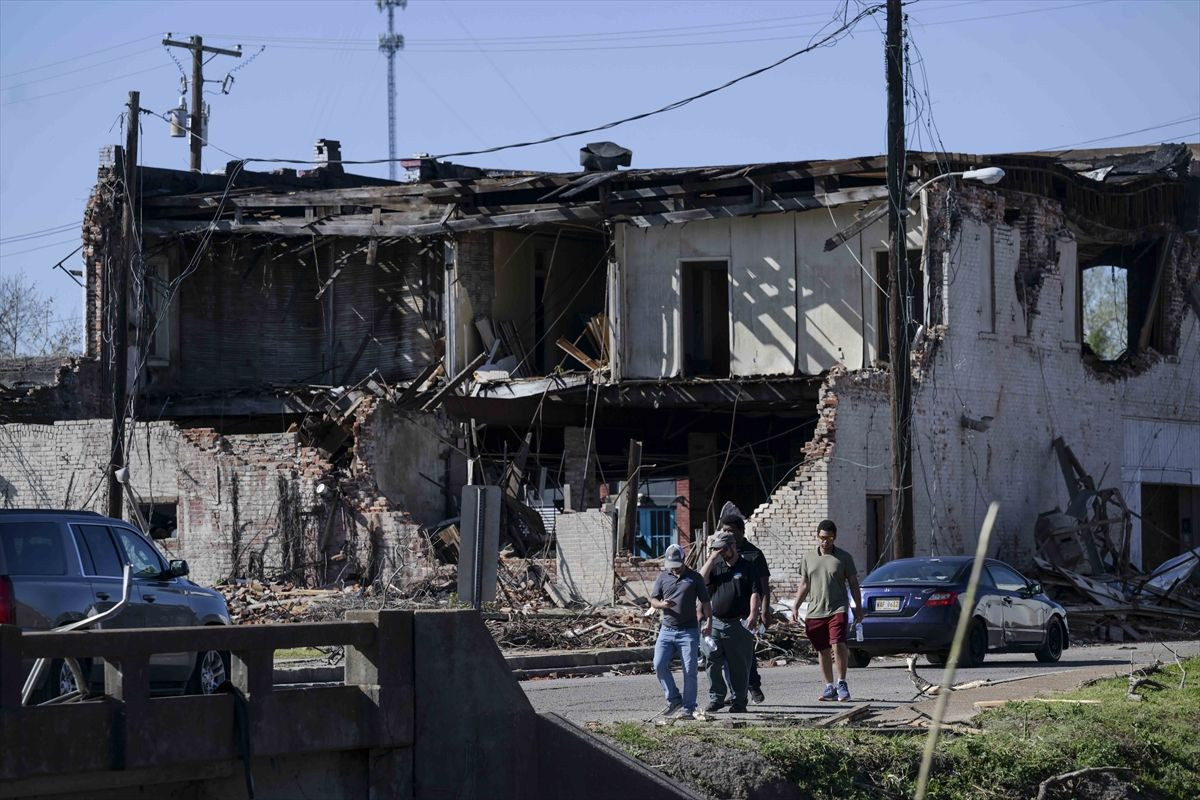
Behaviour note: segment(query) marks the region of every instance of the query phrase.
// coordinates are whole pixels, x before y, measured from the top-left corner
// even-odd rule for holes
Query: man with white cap
[[[653,665],[667,703],[661,715],[668,716],[682,709],[681,716],[686,717],[694,716],[697,704],[697,668],[700,631],[697,616],[697,602],[700,602],[700,615],[704,625],[704,635],[709,635],[712,626],[709,596],[704,579],[699,573],[685,566],[683,549],[674,543],[667,550],[664,557],[664,568],[657,578],[651,591],[650,606],[661,611],[660,629],[656,643]],[[681,695],[671,671],[672,662],[677,655],[681,661],[683,676],[683,691]]]

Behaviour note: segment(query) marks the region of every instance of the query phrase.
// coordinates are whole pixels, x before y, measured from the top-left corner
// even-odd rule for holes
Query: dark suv
[[[25,630],[49,630],[110,608],[121,599],[123,565],[131,565],[132,582],[128,604],[114,617],[99,624],[103,628],[155,627],[226,624],[232,623],[224,597],[187,579],[188,569],[185,560],[166,561],[150,541],[126,522],[86,511],[0,510],[0,624],[14,624]],[[150,661],[151,690],[157,693],[211,693],[227,678],[230,658],[226,652],[156,654]],[[52,663],[37,697],[43,701],[76,689],[70,668],[59,660]],[[103,684],[101,665],[80,662],[84,673],[95,687]]]

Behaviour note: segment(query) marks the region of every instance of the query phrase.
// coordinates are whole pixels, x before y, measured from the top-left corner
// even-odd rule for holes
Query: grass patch
[[[641,724],[629,722],[619,722],[605,732],[624,749],[632,755],[641,758],[660,748],[660,742],[655,738],[649,735],[646,728]]]
[[[296,647],[294,648],[282,648],[275,651],[274,660],[291,660],[314,659],[324,658],[327,654],[314,647]]]
[[[1188,684],[1179,690],[1180,672],[1173,664],[1154,676],[1167,690],[1144,689],[1141,703],[1126,699],[1127,679],[1111,679],[1058,697],[1101,701],[1097,704],[1013,703],[977,716],[974,724],[984,729],[983,735],[944,735],[939,741],[928,796],[933,800],[1034,797],[1042,780],[1077,769],[1102,766],[1130,768],[1137,787],[1161,798],[1193,800],[1200,795],[1200,657],[1187,660]],[[669,750],[694,750],[699,742],[744,755],[747,762],[767,765],[806,795],[846,800],[912,796],[926,735],[879,734],[861,730],[794,728],[737,729],[684,727],[656,728],[624,722],[604,732],[637,757],[652,753],[654,762],[675,765],[666,770],[678,779],[707,790],[711,783],[708,775],[689,775],[691,760],[663,757]],[[729,796],[744,797],[756,786],[726,787]]]

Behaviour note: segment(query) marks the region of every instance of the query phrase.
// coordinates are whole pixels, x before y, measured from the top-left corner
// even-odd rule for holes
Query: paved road
[[[629,676],[612,676],[526,681],[521,684],[537,712],[555,712],[577,723],[649,720],[665,705],[653,674]],[[1040,677],[1079,671],[1081,679],[1100,672],[1128,673],[1131,656],[1138,665],[1152,662],[1156,656],[1167,663],[1174,658],[1161,647],[1149,644],[1107,644],[1068,648],[1058,664],[1042,664],[1029,654],[990,654],[980,668],[959,670],[955,683],[984,679],[997,680],[1033,676],[1022,683],[1034,688]],[[838,710],[838,704],[815,702],[824,684],[816,664],[762,668],[765,704],[749,707],[759,716],[821,716]],[[866,669],[852,670],[848,680],[855,702],[871,701],[876,708],[883,709],[912,702],[915,692],[903,659],[874,660]],[[920,659],[916,671],[934,684],[940,681],[941,670]],[[1171,644],[1182,657],[1200,654],[1200,640]],[[700,706],[706,702],[707,678],[700,675]],[[1062,677],[1051,682],[1062,685]]]

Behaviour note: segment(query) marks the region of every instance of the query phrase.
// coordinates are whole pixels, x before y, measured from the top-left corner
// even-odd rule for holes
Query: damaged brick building
[[[425,533],[456,517],[459,492],[467,481],[504,485],[518,548],[582,532],[585,550],[655,557],[672,541],[690,542],[728,498],[750,513],[749,535],[769,554],[781,589],[791,585],[797,553],[812,544],[817,520],[835,517],[859,563],[876,563],[888,550],[889,428],[886,331],[885,158],[625,171],[596,157],[584,173],[496,173],[430,161],[413,162],[414,182],[399,184],[344,174],[333,142],[319,144],[331,161],[307,172],[254,173],[233,162],[221,176],[142,168],[141,269],[131,294],[130,377],[138,397],[129,448],[132,485],[146,511],[170,517],[165,543],[208,581],[233,574],[291,574],[317,583],[420,569],[431,547]],[[911,182],[984,164],[1006,170],[998,186],[939,180],[914,198],[907,234],[914,288],[914,489],[917,553],[969,550],[989,500],[1002,501],[996,552],[1020,565],[1031,560],[1037,517],[1068,502],[1052,442],[1061,437],[1091,472],[1121,486],[1134,516],[1129,550],[1137,564],[1186,550],[1200,509],[1200,426],[1198,170],[1191,147],[989,155],[909,153]],[[112,249],[120,201],[120,152],[102,170],[84,222],[88,256],[87,352],[69,379],[72,401],[50,401],[56,389],[23,388],[6,403],[0,475],[9,505],[100,505],[107,446],[103,404],[110,376]],[[1106,361],[1085,346],[1084,272],[1095,267],[1120,268],[1128,287],[1127,351]],[[611,542],[594,524],[572,525],[560,512],[595,508],[633,475],[637,510],[623,540]],[[612,573],[609,559],[579,569]]]

